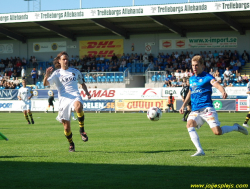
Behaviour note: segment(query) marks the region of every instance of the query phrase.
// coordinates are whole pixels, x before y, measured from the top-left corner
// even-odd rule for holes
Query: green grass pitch
[[[68,152],[68,143],[64,135],[63,126],[55,120],[56,113],[33,113],[35,125],[28,125],[22,113],[0,113],[0,130],[10,141],[1,140],[0,163],[1,172],[0,181],[0,188],[6,189],[13,188],[33,189],[38,188],[83,189],[101,188],[108,189],[139,189],[192,188],[190,184],[250,184],[250,137],[237,132],[233,132],[220,136],[215,136],[206,123],[197,131],[206,156],[201,157],[190,157],[196,150],[190,139],[186,127],[186,123],[181,121],[182,116],[178,113],[164,113],[160,121],[154,122],[147,119],[145,113],[85,113],[85,129],[89,137],[89,141],[85,143],[80,140],[78,121],[72,121],[72,129],[76,152],[72,153]],[[236,122],[242,124],[246,116],[246,112],[240,113],[218,113],[222,125],[232,125]]]

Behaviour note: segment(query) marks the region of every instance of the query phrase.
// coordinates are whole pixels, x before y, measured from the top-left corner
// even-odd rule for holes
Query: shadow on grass
[[[191,188],[189,184],[205,184],[209,183],[222,184],[226,183],[231,184],[249,184],[250,168],[226,167],[200,167],[199,165],[195,166],[175,166],[143,165],[131,165],[109,164],[96,164],[74,163],[59,163],[37,162],[32,162],[0,161],[1,172],[0,183],[1,188],[33,188],[43,188],[78,189],[89,189],[94,188],[115,189],[163,189],[176,188],[180,189]]]
[[[102,153],[109,153],[113,154],[116,153],[120,154],[119,153],[123,154],[130,153],[134,154],[135,153],[153,153],[151,154],[158,153],[167,153],[171,152],[186,151],[195,151],[192,149],[183,149],[181,150],[169,150],[155,151],[151,150],[153,151],[89,151],[90,152],[93,153],[91,152]],[[84,152],[84,153],[88,152],[88,151],[77,151],[74,153],[81,152],[81,153]]]

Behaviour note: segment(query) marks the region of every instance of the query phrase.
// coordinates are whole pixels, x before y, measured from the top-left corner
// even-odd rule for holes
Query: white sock
[[[188,127],[188,130],[191,140],[197,149],[197,151],[203,151],[203,150],[200,143],[198,134],[197,133],[194,127],[190,127],[189,129]]]
[[[234,131],[238,131],[238,127],[236,125],[234,126],[222,126],[221,128],[222,132],[222,136],[225,132],[226,133]]]

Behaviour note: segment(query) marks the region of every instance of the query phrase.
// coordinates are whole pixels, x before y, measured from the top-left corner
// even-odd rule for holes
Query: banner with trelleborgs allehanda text
[[[109,59],[113,56],[114,52],[116,56],[119,57],[122,55],[124,50],[123,39],[108,39],[106,40],[95,40],[81,41],[79,42],[80,52],[80,58],[82,58],[86,55],[93,56],[95,55],[97,58],[98,54],[100,57],[105,57],[105,59]]]
[[[61,52],[62,51],[66,51],[66,41],[62,41],[60,42],[39,42],[33,43],[33,52],[37,52],[35,53],[42,52],[53,52],[57,51]]]

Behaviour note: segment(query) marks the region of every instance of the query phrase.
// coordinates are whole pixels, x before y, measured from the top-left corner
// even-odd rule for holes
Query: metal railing
[[[146,69],[145,75],[146,83],[155,82],[161,82],[165,81],[166,75],[166,71],[147,71]]]
[[[129,75],[129,72],[127,68],[124,72],[82,72],[83,78],[84,78],[86,83],[125,83],[125,77],[126,79]]]

